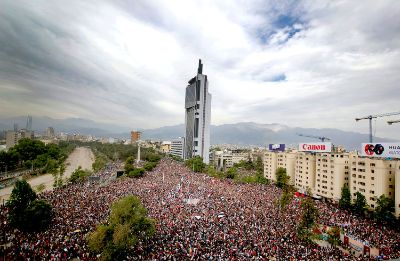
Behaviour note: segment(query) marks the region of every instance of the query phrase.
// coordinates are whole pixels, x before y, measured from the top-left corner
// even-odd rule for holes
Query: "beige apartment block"
[[[246,152],[238,150],[232,150],[232,164],[235,164],[240,162],[241,161],[248,161],[250,156],[249,153],[250,152]]]
[[[385,195],[385,196],[395,200],[395,188],[396,168],[398,165],[398,161],[391,161],[378,158],[373,158],[361,157],[355,154],[350,154],[350,160],[351,164],[349,188],[354,201],[356,192],[361,192],[365,197],[370,208],[376,208],[376,201],[381,195]]]
[[[276,177],[277,161],[277,152],[271,151],[266,151],[264,154],[264,176],[268,179],[273,180],[271,181],[276,181]]]
[[[398,217],[400,217],[400,161],[398,161],[396,162],[395,171],[395,215]]]
[[[285,168],[287,174],[290,178],[289,180],[289,184],[294,185],[295,185],[295,173],[297,156],[297,152],[292,152],[287,151],[289,152],[277,152],[277,168],[282,167],[280,168]]]
[[[306,192],[308,188],[312,190],[310,191],[314,194],[315,183],[316,177],[315,173],[316,167],[316,155],[312,153],[302,152],[298,152],[297,157],[295,171],[295,187],[302,193]]]
[[[337,202],[341,197],[341,190],[344,185],[348,185],[349,179],[349,153],[316,153],[316,171],[315,194],[334,201]]]

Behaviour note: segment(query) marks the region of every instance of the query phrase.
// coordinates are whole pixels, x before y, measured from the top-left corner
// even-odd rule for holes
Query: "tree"
[[[318,210],[315,205],[314,201],[309,197],[305,197],[304,199],[303,197],[301,204],[301,208],[303,211],[302,217],[300,223],[298,227],[298,235],[301,240],[309,240],[310,232],[310,228],[312,228],[316,222],[319,216],[319,214]]]
[[[36,140],[33,140],[25,138],[20,140],[19,140],[18,144],[13,147],[12,150],[15,150],[20,155],[20,159],[23,161],[36,159],[37,156],[40,155],[47,153],[47,149],[44,143],[40,141]]]
[[[155,162],[149,162],[145,164],[144,164],[143,168],[147,171],[152,171],[157,165],[157,163]]]
[[[257,171],[258,172],[263,173],[264,171],[264,165],[261,157],[259,156],[258,156],[255,163],[255,167]]]
[[[89,235],[88,240],[89,249],[93,252],[97,253],[101,253],[101,259],[106,260],[122,259],[127,250],[135,246],[139,240],[143,240],[152,236],[155,231],[155,220],[151,219],[147,217],[147,211],[138,198],[134,196],[128,196],[113,203],[111,207],[111,213],[106,224],[99,225],[95,231]]]
[[[69,182],[74,183],[84,181],[90,174],[90,172],[85,170],[84,171],[80,165],[71,175],[69,179]]]
[[[356,192],[356,198],[355,202],[353,206],[354,211],[358,214],[360,215],[364,215],[365,213],[366,208],[367,210],[367,205],[365,196],[361,193],[360,192]]]
[[[335,226],[331,228],[327,231],[328,235],[329,235],[328,240],[328,241],[331,245],[336,246],[339,244],[340,240],[340,228],[336,226]]]
[[[339,201],[339,204],[340,208],[345,209],[350,209],[351,207],[351,194],[348,186],[346,185],[344,185],[341,190],[341,197]]]
[[[134,164],[133,166],[134,160],[134,159],[131,155],[130,158],[129,156],[125,162],[125,164],[124,168],[125,174],[128,174],[135,169]]]
[[[395,211],[395,204],[393,200],[394,199],[389,198],[384,195],[381,195],[377,200],[377,207],[375,208],[374,217],[376,221],[380,222],[384,222],[390,224],[394,224],[395,222],[395,217],[393,214]]]
[[[276,186],[280,188],[282,188],[286,187],[289,181],[290,177],[287,175],[286,170],[285,168],[279,167],[276,171]]]
[[[31,187],[27,182],[23,180],[24,181],[17,181],[10,197],[10,199],[7,203],[7,207],[9,208],[9,212],[8,219],[11,225],[19,229],[24,230],[38,230],[43,228],[49,224],[51,220],[52,214],[51,206],[46,202],[42,200],[36,200],[37,197],[36,194]]]
[[[25,211],[24,216],[25,221],[23,224],[23,229],[31,231],[40,230],[46,227],[50,224],[53,214],[51,205],[47,202],[44,200],[36,200],[32,202],[31,202]]]
[[[197,157],[194,157],[185,161],[185,165],[189,168],[195,172],[203,172],[205,169],[207,165],[203,162],[203,158],[199,156],[195,156]]]
[[[143,168],[134,168],[134,169],[130,171],[127,175],[128,177],[133,178],[138,178],[143,176],[145,172],[145,169]]]
[[[230,179],[234,179],[236,177],[237,173],[237,169],[234,167],[232,167],[228,169],[226,173],[226,178]]]

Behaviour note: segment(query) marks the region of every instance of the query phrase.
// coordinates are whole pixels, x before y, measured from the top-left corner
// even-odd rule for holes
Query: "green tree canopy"
[[[18,144],[14,146],[11,150],[15,150],[20,155],[20,159],[23,161],[30,160],[34,160],[39,155],[47,153],[47,149],[44,143],[40,141],[25,138],[20,140],[19,140]]]
[[[151,219],[147,217],[147,211],[138,198],[134,196],[128,196],[113,203],[111,209],[111,213],[106,224],[99,225],[95,231],[89,235],[88,240],[89,249],[96,253],[101,253],[101,259],[106,260],[118,260],[123,258],[126,251],[136,245],[138,241],[151,237],[155,231],[155,220]]]
[[[145,169],[143,168],[134,168],[126,175],[129,177],[134,178],[138,178],[143,176],[145,172]]]
[[[285,168],[279,167],[276,171],[276,186],[280,188],[283,188],[287,186],[290,178],[287,174]]]
[[[362,193],[358,192],[356,192],[356,199],[353,206],[354,211],[358,214],[363,215],[364,215],[367,208],[366,198],[365,197]]]
[[[319,216],[319,212],[315,205],[314,201],[309,197],[306,197],[302,199],[301,206],[303,212],[302,217],[300,223],[298,227],[298,235],[301,240],[309,240],[310,230],[310,228],[312,228],[316,222]]]
[[[226,178],[230,179],[234,179],[237,175],[237,169],[236,167],[232,167],[228,169],[226,173]]]
[[[7,207],[9,208],[9,212],[8,219],[11,225],[22,230],[39,230],[45,227],[50,223],[52,216],[52,208],[46,201],[42,200],[36,200],[37,197],[36,194],[28,183],[24,180],[20,181],[17,181],[10,197],[10,199],[7,203]]]
[[[185,161],[185,165],[192,170],[196,172],[203,172],[205,169],[207,165],[203,162],[203,158],[199,156],[195,156],[197,157],[194,157]]]
[[[346,185],[344,185],[341,190],[341,197],[339,201],[339,204],[340,208],[345,209],[350,209],[351,207],[351,194],[348,186]]]
[[[46,227],[50,224],[53,214],[51,205],[47,202],[44,200],[36,200],[31,202],[25,211],[24,216],[25,221],[22,225],[24,230],[34,231],[36,230],[40,230]]]
[[[375,210],[374,216],[376,221],[381,222],[385,222],[390,224],[394,224],[395,220],[395,217],[393,213],[395,212],[395,204],[393,200],[394,199],[389,198],[384,195],[381,195],[377,200],[377,206]]]
[[[89,175],[90,177],[90,172],[86,170],[83,170],[81,166],[79,166],[71,175],[69,179],[70,182],[74,183],[84,181]]]

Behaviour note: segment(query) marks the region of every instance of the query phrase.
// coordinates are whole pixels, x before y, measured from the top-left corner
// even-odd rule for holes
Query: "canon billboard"
[[[316,142],[312,143],[299,143],[299,151],[318,152],[331,152],[332,150],[332,143],[330,142]]]
[[[281,152],[285,151],[285,144],[269,144],[269,150],[272,151],[281,151]]]
[[[361,146],[361,155],[364,156],[373,157],[396,158],[400,158],[400,143],[363,143]]]

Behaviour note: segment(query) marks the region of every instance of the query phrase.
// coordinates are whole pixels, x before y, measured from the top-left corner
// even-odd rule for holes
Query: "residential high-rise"
[[[48,127],[46,131],[46,137],[54,138],[53,137],[55,136],[55,132],[53,127]]]
[[[139,131],[131,131],[131,143],[134,143],[140,140],[141,138],[141,134],[143,134]]]
[[[18,144],[19,140],[23,139],[24,138],[33,139],[34,137],[34,133],[33,131],[29,131],[25,129],[22,129],[18,131],[7,131],[6,134],[6,147],[7,149],[11,148],[17,144]]]
[[[183,159],[184,157],[184,149],[185,139],[182,137],[179,138],[171,141],[171,145],[170,147],[169,154],[176,156]]]
[[[187,159],[197,156],[201,156],[203,158],[203,162],[209,164],[210,132],[211,110],[211,95],[208,91],[208,82],[207,75],[202,74],[203,65],[199,59],[198,71],[197,75],[188,82],[190,84],[186,87],[185,104],[185,147],[184,158]]]

